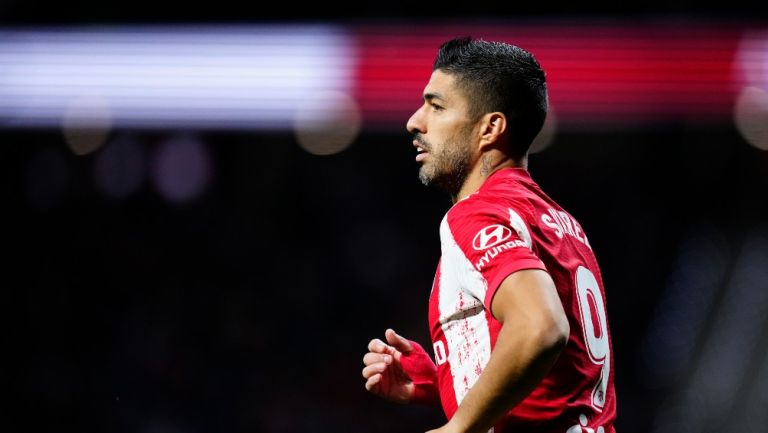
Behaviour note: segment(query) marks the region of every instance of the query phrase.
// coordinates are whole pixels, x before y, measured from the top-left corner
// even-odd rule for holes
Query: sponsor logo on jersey
[[[474,263],[475,268],[480,271],[489,263],[501,253],[501,252],[520,247],[526,247],[527,249],[527,244],[521,240],[515,239],[494,247],[486,251],[483,255],[478,261]]]
[[[480,230],[473,239],[473,248],[478,251],[487,249],[503,242],[509,238],[512,234],[512,230],[504,226],[496,224],[488,226]]]

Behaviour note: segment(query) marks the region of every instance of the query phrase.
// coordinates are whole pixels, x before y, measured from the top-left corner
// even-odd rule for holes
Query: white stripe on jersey
[[[480,273],[474,267],[456,242],[451,232],[446,216],[441,223],[440,230],[442,253],[439,286],[439,318],[448,349],[448,362],[450,367],[457,404],[460,404],[467,392],[476,382],[489,360],[491,352],[491,344],[487,319],[483,306],[483,302],[487,288],[487,283]]]
[[[515,229],[519,237],[525,242],[529,249],[532,249],[532,241],[530,233],[526,224],[523,219],[520,215],[510,208],[508,208],[510,219],[510,226]]]

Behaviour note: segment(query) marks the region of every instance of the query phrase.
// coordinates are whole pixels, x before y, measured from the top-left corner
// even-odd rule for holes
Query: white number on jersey
[[[437,365],[441,365],[447,361],[447,355],[442,341],[437,341],[433,344],[433,348],[435,356],[435,360]]]
[[[581,265],[576,272],[576,285],[578,296],[578,301],[585,341],[590,360],[597,365],[602,365],[601,374],[592,392],[592,405],[600,412],[604,406],[606,390],[607,389],[610,370],[610,350],[605,305],[598,283],[593,273]]]

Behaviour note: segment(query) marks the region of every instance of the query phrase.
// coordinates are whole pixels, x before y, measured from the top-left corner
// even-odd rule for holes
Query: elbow
[[[564,314],[557,322],[556,329],[556,333],[555,344],[559,351],[565,348],[569,339],[570,335],[570,326],[567,318]]]
[[[570,334],[570,326],[567,317],[563,314],[549,317],[541,327],[540,341],[542,345],[547,351],[551,351],[559,354],[566,347]]]

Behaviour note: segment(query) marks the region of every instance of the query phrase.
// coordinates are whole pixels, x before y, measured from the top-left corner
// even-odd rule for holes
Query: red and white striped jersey
[[[442,406],[448,418],[452,417],[463,398],[479,377],[491,356],[501,325],[490,313],[491,300],[502,281],[512,273],[525,269],[543,269],[551,275],[568,318],[571,331],[568,342],[552,369],[527,398],[509,412],[494,428],[495,432],[611,433],[616,413],[611,343],[606,312],[605,296],[599,267],[583,229],[578,222],[543,192],[523,168],[500,169],[491,175],[477,192],[458,202],[447,212],[440,226],[442,254],[435,277],[429,304],[429,319]]]

